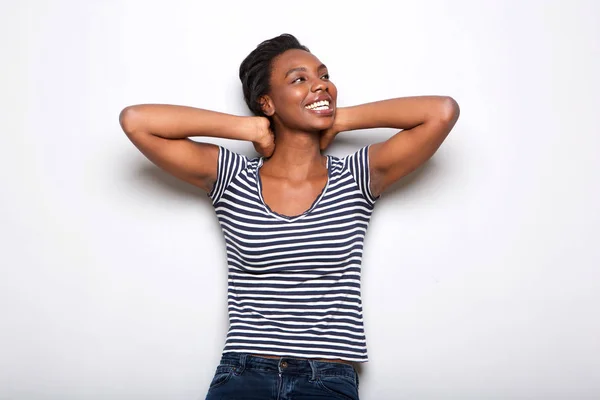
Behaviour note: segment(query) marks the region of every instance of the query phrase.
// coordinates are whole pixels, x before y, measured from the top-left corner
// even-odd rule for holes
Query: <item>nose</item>
[[[320,79],[316,79],[312,85],[311,90],[314,92],[320,90],[324,91],[328,89],[328,82],[324,80],[319,78]]]

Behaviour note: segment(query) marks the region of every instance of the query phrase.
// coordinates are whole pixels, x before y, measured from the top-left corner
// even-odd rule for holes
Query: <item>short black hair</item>
[[[310,52],[306,46],[301,45],[299,41],[292,34],[284,34],[264,41],[258,45],[256,49],[249,54],[240,65],[239,76],[242,83],[244,98],[247,105],[254,114],[260,116],[265,116],[261,108],[259,101],[260,97],[266,95],[270,89],[270,79],[272,68],[272,62],[274,58],[288,50],[294,49],[298,49]]]

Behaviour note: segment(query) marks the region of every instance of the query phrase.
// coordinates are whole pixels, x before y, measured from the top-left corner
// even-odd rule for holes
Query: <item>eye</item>
[[[321,78],[321,79],[328,80],[330,79],[330,75],[327,73],[328,74],[324,74]]]
[[[294,83],[300,82],[305,80],[305,78],[303,77],[299,77],[295,79],[291,82]]]

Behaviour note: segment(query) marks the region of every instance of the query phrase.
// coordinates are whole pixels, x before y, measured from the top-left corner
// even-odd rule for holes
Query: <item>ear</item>
[[[261,108],[265,115],[270,117],[271,116],[275,113],[275,108],[272,100],[268,95],[264,95],[259,98],[259,103],[261,107]]]

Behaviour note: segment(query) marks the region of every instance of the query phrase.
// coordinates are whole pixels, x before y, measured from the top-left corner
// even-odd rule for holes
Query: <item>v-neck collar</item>
[[[318,196],[315,199],[312,204],[307,210],[300,214],[295,216],[289,216],[275,212],[265,203],[262,193],[262,183],[259,171],[262,166],[264,161],[264,157],[260,157],[256,168],[256,179],[258,196],[263,207],[268,214],[280,220],[288,222],[294,222],[301,219],[313,211],[317,206],[326,193],[330,183],[331,177],[331,159],[329,155],[326,155],[327,180],[325,185]]]

